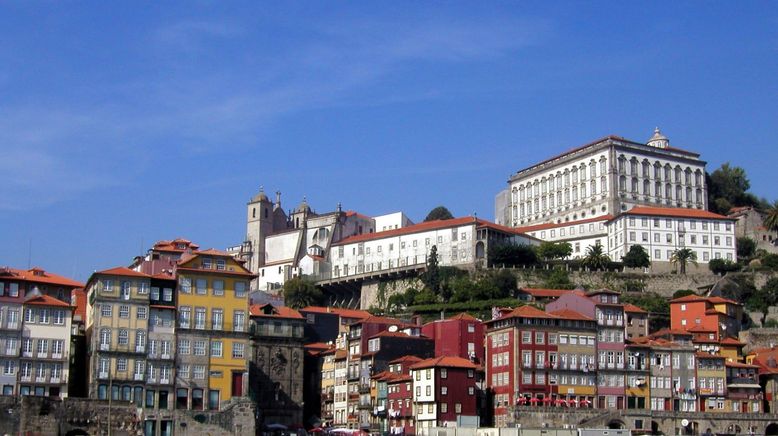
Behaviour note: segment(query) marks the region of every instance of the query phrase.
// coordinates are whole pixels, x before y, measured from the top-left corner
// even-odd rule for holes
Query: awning
[[[726,386],[729,388],[746,388],[761,389],[761,386],[758,384],[730,384]]]

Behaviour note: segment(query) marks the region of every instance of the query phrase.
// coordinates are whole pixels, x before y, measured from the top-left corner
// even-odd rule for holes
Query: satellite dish
[[[398,327],[396,325],[392,325],[388,327],[388,331],[391,332],[396,332],[398,331]]]
[[[689,420],[687,419],[682,419],[681,424],[681,425],[685,427],[689,425]]]

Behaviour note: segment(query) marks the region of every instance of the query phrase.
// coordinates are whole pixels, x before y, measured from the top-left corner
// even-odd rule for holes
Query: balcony
[[[138,353],[145,353],[145,346],[141,345],[135,347],[135,352]]]
[[[161,378],[159,383],[165,385],[170,384],[170,379],[168,378]]]
[[[61,381],[60,377],[53,377],[50,379],[50,383],[55,384],[60,384],[61,382]]]
[[[366,393],[370,393],[371,389],[370,385],[360,384],[358,390],[359,393],[361,394]]]
[[[98,376],[99,379],[108,379],[108,372],[100,372]]]
[[[43,376],[39,376],[35,378],[35,382],[38,383],[44,383],[46,382],[46,378]]]
[[[30,382],[32,381],[32,377],[29,375],[24,375],[20,376],[20,381],[25,382]]]
[[[54,353],[56,354],[52,354],[51,358],[54,359],[63,359],[63,354],[61,353]]]
[[[39,351],[37,355],[37,358],[40,359],[46,359],[48,357],[48,353],[44,351],[43,352]]]
[[[22,357],[33,357],[33,355],[32,351],[23,351],[22,353]]]
[[[169,354],[163,354],[159,357],[164,360],[168,360],[172,359],[172,356]]]
[[[370,401],[360,401],[358,405],[358,409],[364,409],[362,410],[368,409],[372,409],[373,407]]]
[[[144,377],[144,374],[140,374],[136,373],[133,378],[136,381],[143,381]]]
[[[99,349],[102,351],[109,351],[110,349],[110,344],[105,343],[101,343],[99,346]]]

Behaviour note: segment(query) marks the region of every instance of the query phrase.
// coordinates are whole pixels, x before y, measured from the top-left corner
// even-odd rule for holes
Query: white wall
[[[373,218],[375,222],[375,231],[378,232],[406,227],[413,224],[409,218],[402,212],[393,213],[377,216]]]

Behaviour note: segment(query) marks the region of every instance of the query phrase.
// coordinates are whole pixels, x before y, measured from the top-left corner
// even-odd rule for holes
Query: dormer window
[[[224,259],[217,259],[216,262],[216,269],[219,270],[224,270],[226,265],[226,263]]]
[[[211,269],[212,267],[212,259],[208,258],[203,258],[202,261],[202,268],[205,269]]]

